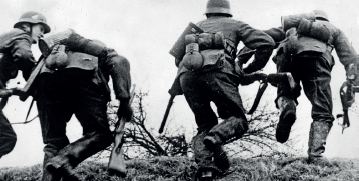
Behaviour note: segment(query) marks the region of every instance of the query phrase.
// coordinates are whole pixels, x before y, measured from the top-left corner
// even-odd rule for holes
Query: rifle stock
[[[21,91],[21,93],[19,97],[22,102],[26,101],[26,100],[31,94],[34,89],[33,86],[37,76],[38,76],[41,71],[42,68],[45,64],[45,58],[42,56],[41,56],[38,63],[35,67],[26,83],[24,88]]]
[[[161,125],[159,131],[160,135],[163,131],[169,114],[169,112],[173,103],[173,101],[175,97],[175,95],[171,95],[171,96],[168,103],[164,116],[163,121],[162,119]]]
[[[124,142],[124,132],[125,124],[128,120],[122,117],[123,118],[119,118],[119,123],[117,128],[116,126],[114,131],[115,135],[114,146],[112,149],[109,161],[108,168],[109,172],[111,172],[115,174],[119,174],[121,176],[125,176],[127,171],[126,168],[123,151],[122,146]],[[135,84],[130,94],[131,96],[129,103],[131,105],[133,101],[135,91],[135,87],[136,85]]]

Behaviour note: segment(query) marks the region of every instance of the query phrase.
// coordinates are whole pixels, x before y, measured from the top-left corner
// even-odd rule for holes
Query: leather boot
[[[198,166],[197,172],[195,177],[198,178],[202,178],[202,173],[203,174],[209,172],[207,171],[211,171],[211,174],[215,175],[219,171],[213,160],[214,154],[214,153],[205,146],[203,142],[204,137],[208,134],[208,131],[202,131],[204,132],[200,132],[195,136],[193,137],[192,144],[192,148],[194,153],[194,157],[196,162]],[[209,174],[205,174],[203,177],[207,177],[208,175]]]
[[[230,117],[219,124],[215,126],[209,131],[208,135],[204,138],[203,142],[207,148],[213,152],[214,154],[213,160],[215,164],[220,170],[224,172],[229,169],[230,165],[226,152],[223,150],[222,145],[226,143],[227,141],[240,138],[248,130],[248,126],[246,120],[242,119],[243,118]]]
[[[308,148],[308,163],[314,163],[321,162],[325,159],[322,154],[323,152],[324,154],[325,150],[326,140],[332,126],[332,124],[329,120],[329,122],[321,121],[314,121],[311,123],[311,127],[309,135]]]
[[[99,151],[104,149],[110,145],[113,139],[110,133],[103,134],[103,133],[92,132],[85,135],[81,138],[73,143],[70,144],[59,151],[58,155],[50,159],[46,165],[46,169],[51,173],[55,175],[60,175],[64,178],[71,180],[76,180],[76,174],[73,170],[77,165],[87,158],[93,155]]]
[[[52,175],[49,171],[48,172],[46,168],[45,170],[45,166],[48,162],[48,161],[56,155],[56,153],[45,152],[43,164],[43,170],[42,181],[59,181],[61,180],[61,176]]]
[[[243,135],[248,129],[248,125],[246,120],[242,118],[238,118],[233,116],[223,121],[219,124],[215,126],[209,131],[208,136],[205,137],[204,140],[205,145],[209,148],[217,147],[222,145],[226,143],[227,141],[241,138]]]
[[[291,128],[294,123],[296,119],[296,105],[294,101],[286,97],[282,96],[278,98],[277,103],[280,110],[279,122],[278,122],[276,130],[276,137],[277,141],[281,143],[285,143],[288,139],[290,134]]]

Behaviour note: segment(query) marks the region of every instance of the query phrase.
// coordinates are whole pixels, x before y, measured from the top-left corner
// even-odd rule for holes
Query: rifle
[[[266,89],[268,85],[268,83],[271,83],[273,85],[283,84],[287,84],[292,88],[290,89],[294,89],[297,85],[292,76],[291,73],[287,72],[282,72],[284,73],[275,73],[267,75],[266,77],[261,80],[262,82],[260,86],[253,104],[251,108],[248,112],[249,115],[253,114],[257,107],[263,94]],[[247,74],[249,75],[245,75],[244,78],[253,79],[255,78],[256,74]]]
[[[126,168],[123,151],[122,147],[124,142],[124,131],[125,123],[130,120],[127,120],[122,117],[123,118],[119,118],[119,124],[116,124],[114,132],[115,134],[114,146],[112,149],[108,166],[108,171],[111,173],[118,174],[121,176],[125,176],[127,171],[126,172]],[[131,105],[133,101],[135,90],[136,85],[134,85],[132,90],[130,94],[131,96],[129,103]]]
[[[161,123],[161,125],[159,131],[160,135],[163,131],[169,114],[169,112],[173,103],[173,101],[176,95],[171,95],[171,96],[168,103],[163,119]]]
[[[33,93],[34,89],[34,83],[36,79],[37,75],[38,76],[42,69],[45,64],[45,58],[42,54],[41,57],[40,56],[39,61],[30,75],[29,79],[27,81],[24,88],[21,91],[21,93],[19,97],[21,101],[25,102],[27,98]]]
[[[341,125],[340,121],[338,124],[342,127],[342,134],[343,134],[345,129],[350,127],[350,122],[348,114],[348,110],[352,105],[355,101],[355,93],[358,92],[359,92],[359,86],[355,86],[351,80],[348,80],[344,82],[340,88],[340,97],[343,109],[343,114],[337,114],[336,117],[338,120],[339,122],[339,118],[342,118],[343,119],[343,123]]]

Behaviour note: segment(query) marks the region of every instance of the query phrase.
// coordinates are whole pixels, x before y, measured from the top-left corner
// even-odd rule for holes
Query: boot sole
[[[286,114],[286,115],[279,119],[279,121],[277,125],[276,133],[276,137],[277,141],[281,143],[285,143],[289,138],[290,132],[291,132],[291,128],[294,123],[296,119],[296,113],[293,111],[291,111]]]
[[[206,147],[212,151],[213,151],[214,155],[213,160],[214,164],[222,171],[225,171],[229,169],[230,165],[229,160],[226,153],[219,144],[215,144],[215,140],[214,138],[210,136],[206,136],[203,141]]]
[[[47,171],[51,174],[58,177],[63,177],[63,180],[70,181],[82,181],[77,176],[72,173],[68,173],[70,172],[64,168],[60,165],[51,163],[49,163],[45,166]]]

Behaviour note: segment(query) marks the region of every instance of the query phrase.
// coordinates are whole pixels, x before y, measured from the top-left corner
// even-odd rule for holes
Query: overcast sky
[[[1,32],[10,31],[23,12],[32,10],[40,12],[45,15],[52,30],[49,35],[71,28],[87,38],[102,40],[108,47],[113,48],[120,54],[126,57],[131,63],[132,82],[138,86],[136,88],[149,93],[147,112],[152,126],[157,130],[165,110],[169,96],[167,92],[175,78],[177,69],[174,64],[174,59],[168,52],[190,21],[195,23],[205,18],[204,13],[207,0],[133,0],[129,1],[121,0],[78,0],[74,1],[36,0],[29,1],[23,0],[1,0],[0,5],[1,9],[0,24]],[[359,46],[359,20],[357,11],[359,7],[357,0],[278,0],[266,1],[260,0],[242,1],[231,1],[233,18],[244,21],[254,27],[262,30],[280,26],[280,17],[284,15],[307,13],[315,9],[321,9],[327,12],[332,23],[344,31],[349,40],[358,52]],[[13,126],[18,136],[18,141],[14,151],[0,159],[0,167],[13,166],[30,166],[42,162],[43,148],[39,119],[29,124]],[[356,133],[359,127],[358,118],[355,108],[350,111],[352,127],[346,130],[343,136],[336,120],[328,139],[326,157],[356,157],[359,150],[358,141],[359,133]],[[194,117],[183,96],[177,96],[170,114],[171,126],[185,126],[190,133],[196,128]],[[310,105],[303,93],[298,108],[298,119],[294,127],[301,141],[297,142],[303,150],[303,155],[306,153],[310,122]],[[3,111],[11,122],[24,121],[31,98],[24,103],[13,97]],[[334,105],[334,114],[341,113],[339,94],[339,87],[345,79],[344,68],[335,56],[336,65],[332,73],[332,86]],[[71,142],[81,137],[81,128],[76,121],[70,121],[68,132]],[[244,101],[254,96],[259,84],[255,84],[240,88],[240,92]],[[276,90],[271,86],[266,92],[266,100],[271,103],[272,109]],[[275,64],[270,60],[263,72],[270,73],[275,72]],[[9,86],[24,86],[24,81],[20,78],[10,82]],[[32,47],[37,59],[40,55],[37,44]],[[38,113],[34,108],[30,117]]]

